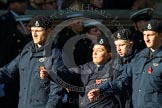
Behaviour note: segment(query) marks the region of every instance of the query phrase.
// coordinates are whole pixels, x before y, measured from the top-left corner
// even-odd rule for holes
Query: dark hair
[[[85,33],[89,33],[90,31],[90,29],[95,28],[97,28],[97,26],[93,25],[88,26],[84,27],[84,31]]]

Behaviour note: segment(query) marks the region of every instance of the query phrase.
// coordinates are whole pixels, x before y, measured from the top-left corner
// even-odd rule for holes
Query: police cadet
[[[119,60],[118,63],[122,66],[125,64],[127,64],[131,62],[134,57],[137,53],[137,50],[133,48],[134,44],[133,37],[131,31],[128,29],[122,29],[117,31],[113,34],[114,42],[114,43],[116,47],[116,52],[117,52],[119,56]]]
[[[58,86],[55,82],[51,82],[48,78],[42,80],[39,76],[41,69],[47,69],[47,65],[45,65],[46,58],[43,52],[44,52],[45,48],[47,45],[46,43],[51,35],[50,35],[52,31],[52,24],[53,20],[48,16],[45,16],[40,15],[33,17],[33,18],[29,24],[30,25],[33,41],[29,42],[24,48],[20,54],[13,60],[2,68],[0,70],[0,83],[5,83],[11,79],[14,79],[16,74],[19,74],[20,78],[20,82],[19,101],[18,108],[62,108],[62,97],[63,95],[62,88]],[[54,45],[51,47],[53,56],[51,56],[51,61],[54,61],[50,64],[54,67],[54,71],[57,71],[57,69],[61,69],[63,63],[61,60],[60,52]]]
[[[148,23],[146,22],[152,19],[153,9],[151,8],[145,8],[140,10],[139,10],[135,12],[130,16],[130,20],[133,22],[133,26],[130,30],[132,31],[135,45],[134,48],[138,50],[139,51],[140,51],[145,48],[146,48],[146,45],[143,39],[142,28],[145,23]]]
[[[119,79],[112,81],[114,82],[108,82],[104,85],[98,89],[94,89],[92,90],[88,93],[88,97],[90,101],[94,101],[94,98],[106,91],[108,92],[114,90],[112,91],[117,91],[125,88],[131,78],[132,82],[132,98],[133,108],[161,108],[162,104],[162,91],[161,87],[162,83],[162,56],[162,29],[162,22],[158,20],[150,20],[143,28],[143,35],[147,48],[146,48],[136,55],[133,61],[124,68],[123,69],[122,75],[117,78]]]
[[[123,29],[119,30],[113,34],[114,38],[114,43],[116,47],[117,54],[118,54],[115,60],[114,61],[114,66],[113,64],[114,72],[114,77],[115,75],[114,79],[118,77],[121,73],[120,74],[120,69],[125,65],[129,63],[130,63],[137,53],[137,52],[138,51],[133,49],[134,43],[132,37],[133,37],[131,31],[128,29]],[[123,108],[131,108],[131,87],[129,87],[129,90],[122,91],[120,95],[120,100]],[[130,79],[130,83],[131,85],[131,81]]]
[[[111,81],[112,80],[114,76],[113,71],[111,67],[111,56],[112,58],[111,48],[108,39],[103,35],[97,38],[98,39],[93,40],[94,43],[92,55],[93,60],[90,62],[86,63],[82,65],[76,66],[78,67],[69,68],[69,72],[63,72],[63,71],[57,74],[63,79],[63,80],[67,82],[71,85],[74,85],[75,82],[79,82],[79,85],[75,86],[77,85],[74,86],[76,89],[67,86],[67,89],[68,93],[75,91],[75,93],[77,93],[79,94],[79,98],[75,97],[75,98],[68,94],[68,96],[67,103],[65,107],[71,108],[108,108],[106,107],[113,108],[120,108],[120,105],[118,99],[114,95],[113,91],[111,95],[104,95],[100,97],[99,96],[99,100],[93,103],[92,103],[88,100],[87,95],[86,95],[89,90],[96,87],[99,87],[107,81]],[[50,76],[52,75],[47,73],[49,72],[40,72],[40,76],[43,80],[44,79],[48,77],[48,75]],[[77,88],[78,86],[78,90]]]
[[[113,93],[108,96],[104,96],[100,97],[98,101],[92,103],[88,100],[87,95],[86,95],[89,90],[94,87],[98,87],[105,83],[106,81],[110,81],[113,79],[113,75],[111,70],[110,63],[112,54],[111,52],[111,48],[107,39],[105,36],[99,36],[93,47],[92,57],[93,59],[92,61],[82,65],[77,66],[79,67],[74,68],[70,68],[69,70],[74,73],[78,73],[80,76],[80,87],[84,87],[83,91],[79,91],[79,100],[77,101],[79,105],[79,108],[108,108],[106,107],[113,108],[119,108],[119,104],[117,99],[116,98]]]

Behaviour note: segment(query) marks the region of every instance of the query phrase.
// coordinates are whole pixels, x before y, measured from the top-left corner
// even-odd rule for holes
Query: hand
[[[89,91],[87,95],[89,100],[91,101],[89,102],[93,102],[100,96],[100,92],[99,89],[93,89]]]
[[[41,66],[40,69],[40,78],[43,79],[47,78],[48,77],[48,73],[44,66]]]

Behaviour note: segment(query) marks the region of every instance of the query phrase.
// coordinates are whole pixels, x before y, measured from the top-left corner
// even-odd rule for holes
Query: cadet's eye
[[[100,52],[104,51],[102,49],[98,49],[99,53]]]
[[[31,32],[41,32],[45,30],[43,29],[39,30],[31,30]]]

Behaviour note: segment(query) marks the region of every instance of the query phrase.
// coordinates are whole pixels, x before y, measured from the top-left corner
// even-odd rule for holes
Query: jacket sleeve
[[[58,82],[58,79],[60,82],[60,80],[65,83],[72,85],[74,85],[75,81],[78,81],[79,76],[78,72],[79,68],[77,67],[73,68],[69,68],[69,70],[64,64],[64,62],[60,51],[58,50],[56,51],[54,51],[58,53],[54,55],[54,60],[52,64],[52,68],[50,69],[53,70],[49,72],[49,75],[52,80],[56,82]]]
[[[55,50],[52,55],[51,58],[49,58],[47,65],[49,66],[44,65],[47,67],[48,67],[49,77],[51,79],[50,84],[50,89],[49,98],[45,108],[62,108],[62,101],[64,94],[64,92],[63,87],[61,82],[60,84],[60,78],[61,77],[57,76],[57,73],[64,71],[65,67],[62,60],[61,53],[60,54],[59,50]]]
[[[17,56],[17,57],[8,64],[1,68],[0,69],[0,83],[5,83],[15,78],[16,78],[19,73],[17,72],[19,72],[18,69],[18,65],[20,57],[20,55]]]
[[[54,82],[52,80],[50,83],[50,89],[49,98],[45,108],[62,108],[62,101],[64,93],[63,88]]]
[[[116,92],[117,93],[122,91],[123,90],[127,89],[127,87],[130,87],[130,80],[133,80],[131,79],[132,77],[131,64],[127,64],[129,65],[125,65],[123,68],[122,70],[121,68],[121,75],[116,79],[111,82],[108,82],[103,85],[99,88],[100,90],[100,94],[111,93],[112,92]]]

